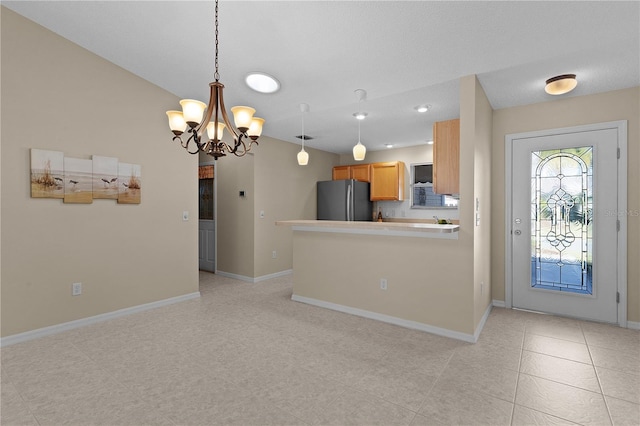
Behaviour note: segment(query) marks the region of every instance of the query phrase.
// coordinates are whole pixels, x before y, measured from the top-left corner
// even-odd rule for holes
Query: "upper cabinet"
[[[371,164],[356,164],[358,165],[353,165],[337,166],[333,168],[333,172],[332,177],[333,180],[354,179],[360,181],[367,182],[371,181]]]
[[[340,180],[351,179],[350,174],[350,166],[335,166],[333,169],[332,175],[332,179],[335,180]]]
[[[371,164],[371,175],[370,198],[373,201],[380,201],[384,200],[401,201],[404,199],[404,181],[405,167],[403,162],[396,161],[392,162],[375,163]]]
[[[385,200],[400,201],[404,200],[404,184],[405,166],[403,162],[399,161],[390,162],[337,166],[333,168],[333,180],[352,179],[366,182],[370,182],[370,197],[371,201],[380,201]]]
[[[459,194],[459,175],[460,119],[455,119],[446,121],[434,123],[433,130],[433,180],[434,192],[438,194]]]

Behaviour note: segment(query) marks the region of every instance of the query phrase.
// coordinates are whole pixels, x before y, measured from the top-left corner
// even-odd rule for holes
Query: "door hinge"
[[[620,294],[618,291],[616,294],[616,302],[619,303],[620,303]]]
[[[616,227],[618,232],[620,231],[621,223],[620,225],[620,221],[618,218],[616,221]]]
[[[620,159],[621,157],[621,152],[620,148],[617,148],[617,158]]]

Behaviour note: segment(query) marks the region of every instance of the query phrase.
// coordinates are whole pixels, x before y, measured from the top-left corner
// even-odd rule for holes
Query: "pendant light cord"
[[[305,139],[304,128],[304,116],[305,112],[303,110],[302,115],[302,150],[304,150],[304,143]]]
[[[218,82],[220,77],[218,69],[219,68],[218,57],[218,0],[216,0],[215,5],[215,69],[214,78],[216,82]]]

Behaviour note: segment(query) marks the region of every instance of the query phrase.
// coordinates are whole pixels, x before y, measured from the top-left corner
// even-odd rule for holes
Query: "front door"
[[[598,130],[567,132],[539,136],[515,135],[511,141],[511,205],[508,230],[511,240],[512,307],[612,323],[618,322],[618,257],[624,253],[618,253],[618,225],[617,220],[618,192],[618,128],[607,128]]]

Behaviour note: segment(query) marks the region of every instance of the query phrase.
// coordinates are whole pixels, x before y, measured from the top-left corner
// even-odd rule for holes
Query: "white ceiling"
[[[381,150],[387,142],[399,147],[422,144],[431,139],[431,123],[459,116],[459,77],[476,73],[494,109],[554,100],[543,91],[545,79],[560,74],[577,73],[578,88],[566,96],[579,96],[640,85],[640,2],[562,2],[518,1],[496,2],[468,1],[246,1],[220,0],[220,81],[225,84],[226,107],[239,104],[253,106],[266,121],[263,134],[298,144],[301,131],[300,102],[308,103],[311,111],[305,115],[305,133],[315,138],[306,144],[325,151],[348,153],[357,140],[357,121],[351,114],[361,110],[369,113],[362,123],[362,142],[371,150]],[[208,83],[214,79],[214,1],[2,1],[3,5],[182,98],[195,98],[208,102]],[[244,76],[251,71],[263,71],[277,77],[283,85],[279,93],[268,95],[253,92],[244,85]],[[354,90],[360,88],[367,90],[367,100],[359,105]],[[413,108],[420,104],[431,104],[430,112],[420,115]],[[168,109],[179,109],[177,105],[158,105],[159,115]]]

